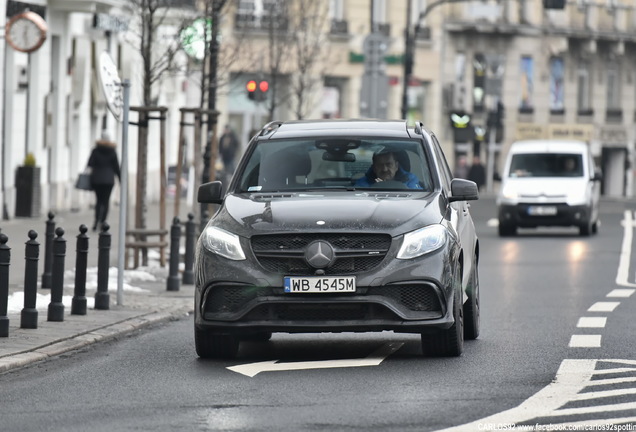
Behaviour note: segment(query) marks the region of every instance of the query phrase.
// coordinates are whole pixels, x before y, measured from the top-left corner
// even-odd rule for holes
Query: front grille
[[[391,244],[391,236],[383,234],[348,234],[333,233],[329,234],[298,234],[266,235],[254,236],[251,241],[252,250],[259,262],[266,270],[280,274],[291,275],[314,275],[314,269],[305,262],[304,254],[306,246],[316,240],[328,241],[333,247],[336,255],[334,263],[329,268],[325,269],[325,274],[353,274],[370,270],[379,265],[384,258]]]
[[[437,318],[442,315],[442,307],[435,286],[425,283],[412,283],[368,288],[360,287],[357,294],[336,295],[324,297],[322,302],[321,295],[282,294],[282,288],[223,285],[211,287],[205,300],[204,312],[213,315],[215,319],[237,319],[243,311],[248,313],[240,319],[246,321],[278,320],[301,321],[318,321],[322,320],[337,321],[375,319],[399,319],[398,314],[407,319]]]

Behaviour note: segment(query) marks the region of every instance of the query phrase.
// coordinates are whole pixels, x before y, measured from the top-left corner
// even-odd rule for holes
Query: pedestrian
[[[457,164],[455,168],[454,177],[457,178],[467,179],[468,177],[469,167],[467,161],[467,157],[464,155],[460,155],[457,160]]]
[[[110,197],[115,183],[115,175],[120,181],[120,169],[116,149],[116,143],[112,141],[107,131],[103,131],[100,139],[96,141],[96,144],[92,151],[88,162],[88,166],[91,170],[90,178],[92,187],[96,198],[94,223],[92,228],[94,232],[105,223],[108,214]]]
[[[473,161],[471,166],[468,172],[468,179],[476,183],[479,190],[485,185],[486,181],[486,175],[485,168],[481,162],[478,155],[473,156]]]
[[[239,145],[238,139],[235,133],[229,125],[225,125],[224,132],[221,137],[219,143],[219,149],[224,167],[225,172],[230,175],[233,174],[235,167],[235,160]]]

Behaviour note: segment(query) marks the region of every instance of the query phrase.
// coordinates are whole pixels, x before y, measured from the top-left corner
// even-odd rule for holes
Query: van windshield
[[[531,153],[523,154],[513,154],[509,171],[509,177],[583,177],[583,171],[582,154],[555,153],[539,153],[535,154]]]

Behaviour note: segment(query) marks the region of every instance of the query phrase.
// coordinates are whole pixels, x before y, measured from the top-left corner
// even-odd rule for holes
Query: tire
[[[479,336],[480,328],[480,306],[479,287],[478,264],[477,258],[475,261],[467,289],[467,300],[464,304],[464,340],[474,340]]]
[[[500,222],[498,226],[498,233],[500,237],[514,236],[515,235],[517,231],[517,227],[513,225],[506,224],[502,224],[500,220]]]
[[[235,358],[238,352],[239,345],[239,341],[235,336],[214,333],[207,330],[200,329],[195,327],[195,346],[197,354],[200,358],[207,359],[213,359],[218,358],[227,359],[231,359]]]
[[[449,329],[443,330],[433,334],[422,334],[421,337],[423,355],[429,357],[457,357],[461,355],[463,351],[464,331],[463,302],[463,291],[461,285],[461,273],[458,266],[454,276],[453,287],[454,294],[453,299],[453,311],[454,323]]]
[[[589,221],[579,227],[579,232],[581,236],[590,236],[594,231],[593,222]]]

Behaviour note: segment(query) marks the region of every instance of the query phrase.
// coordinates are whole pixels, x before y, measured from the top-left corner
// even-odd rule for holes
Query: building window
[[[621,108],[620,97],[620,80],[619,71],[616,63],[612,62],[607,65],[606,74],[606,90],[607,88],[606,101],[607,109],[615,110]]]
[[[330,31],[334,34],[348,34],[348,24],[344,17],[344,0],[330,0],[329,5],[329,15],[331,26]]]
[[[550,94],[549,107],[551,112],[556,113],[564,112],[564,62],[562,58],[558,57],[552,57],[549,61],[549,69],[550,75],[549,86]]]
[[[533,99],[534,73],[534,62],[532,57],[528,56],[524,56],[521,58],[520,69],[520,76],[521,80],[519,88],[520,88],[520,112],[532,112],[534,107]]]
[[[287,0],[239,0],[237,8],[235,26],[240,29],[248,28],[249,29],[261,29],[266,30],[270,29],[283,30],[287,29],[288,24],[286,16],[287,4]]]
[[[591,83],[593,82],[590,76],[590,66],[588,61],[581,61],[577,69],[577,110],[580,115],[591,115],[593,112],[591,105]]]

